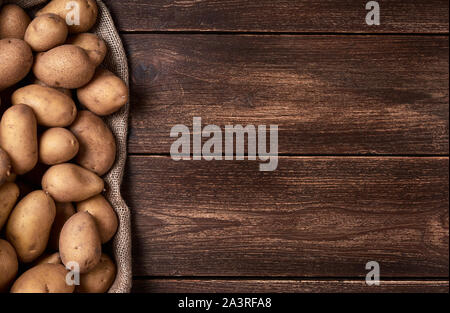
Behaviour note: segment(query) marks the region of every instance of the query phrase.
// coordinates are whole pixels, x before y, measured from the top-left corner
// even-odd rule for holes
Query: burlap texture
[[[116,138],[117,150],[116,161],[112,168],[104,178],[106,185],[106,191],[105,195],[117,213],[119,220],[119,227],[112,243],[114,257],[117,265],[117,275],[115,281],[109,291],[111,293],[125,293],[130,292],[132,281],[131,250],[131,233],[130,212],[121,195],[120,187],[122,182],[126,158],[126,151],[129,104],[128,102],[121,110],[105,118],[104,119],[111,129]],[[107,8],[102,1],[97,0],[99,12],[97,23],[91,31],[95,33],[105,41],[108,47],[108,53],[104,62],[104,66],[124,80],[128,87],[129,79],[128,65],[125,52],[122,43],[110,14]],[[24,8],[33,8],[41,5],[48,0],[11,0],[3,2],[15,3]]]

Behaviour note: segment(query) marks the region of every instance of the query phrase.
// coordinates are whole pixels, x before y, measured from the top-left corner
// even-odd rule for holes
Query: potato
[[[56,253],[48,254],[44,254],[35,261],[34,266],[42,264],[62,264],[60,257],[59,252],[54,252]]]
[[[81,293],[105,293],[111,286],[114,281],[116,274],[116,267],[110,257],[102,253],[100,261],[92,270],[85,274],[80,274],[80,285],[76,287],[76,292]]]
[[[2,229],[6,222],[19,196],[19,188],[15,183],[7,182],[0,186],[0,230]]]
[[[91,33],[83,33],[71,36],[67,41],[68,44],[72,44],[84,49],[87,53],[91,61],[96,67],[100,65],[103,61],[106,55],[107,51],[107,47],[105,42],[100,38],[96,35]]]
[[[7,291],[17,274],[18,270],[18,261],[16,253],[14,249],[7,241],[0,239],[0,292],[4,292]]]
[[[64,225],[61,231],[59,244],[61,261],[67,266],[69,262],[76,262],[79,266],[80,273],[86,273],[93,269],[99,262],[101,257],[101,241],[94,218],[88,212],[80,212],[73,215]]]
[[[61,92],[72,99],[72,91],[70,89],[60,88],[52,88],[54,89]],[[36,84],[45,87],[49,87],[49,86],[39,80],[40,79],[34,78],[35,79],[31,82],[34,84]]]
[[[94,173],[74,164],[65,163],[51,166],[44,175],[42,179],[42,188],[48,193],[58,202],[80,202],[102,192],[104,185],[103,180]]]
[[[74,206],[69,202],[64,203],[56,202],[56,217],[51,229],[49,241],[48,245],[51,249],[55,250],[59,250],[59,239],[61,230],[68,219],[76,213]]]
[[[0,39],[9,38],[24,39],[24,35],[28,25],[30,24],[30,18],[24,10],[20,6],[13,4],[8,4],[3,7],[0,11]]]
[[[62,45],[37,55],[33,68],[33,72],[36,78],[43,82],[50,87],[60,87],[68,89],[75,89],[81,87],[89,82],[93,76],[95,71],[95,67],[90,60],[86,52],[81,48],[74,45]]]
[[[8,154],[10,158],[13,170],[16,174],[21,175],[33,169],[38,160],[37,126],[36,119],[32,109],[28,106],[24,104],[19,104],[11,107],[4,113],[0,123],[0,145]]]
[[[47,127],[63,127],[68,126],[75,120],[77,113],[76,105],[71,98],[53,88],[40,86],[41,85],[33,84],[19,89],[14,92],[11,98],[13,105],[21,104],[25,104],[31,107],[35,114],[38,124]]]
[[[97,115],[85,110],[84,111],[80,111],[75,121],[70,127],[70,129],[77,138],[80,145],[79,152],[76,158],[76,162],[87,169],[96,173],[101,176],[107,172],[112,166],[115,160],[116,150],[116,145],[114,136],[106,124]]]
[[[11,174],[11,162],[9,157],[7,153],[0,147],[0,186],[4,183]]]
[[[55,203],[51,197],[41,190],[37,190],[30,193],[18,203],[12,212],[6,226],[6,238],[14,247],[18,255],[19,260],[24,263],[28,263],[33,261],[39,257],[44,251],[47,245],[52,224],[55,218],[56,212]]]
[[[64,44],[68,35],[68,28],[64,19],[55,14],[47,13],[36,17],[28,26],[25,33],[24,39],[30,46],[33,50],[39,52],[46,51],[60,45]]]
[[[18,39],[13,39],[9,38],[0,40],[0,90],[1,91],[21,81],[29,72],[33,63],[33,55],[31,49],[25,41]]]
[[[92,80],[86,85],[77,90],[77,97],[81,104],[82,104],[91,111],[98,115],[103,116],[111,114],[117,111],[128,102],[128,89],[124,82],[110,71],[103,69],[98,69]]]
[[[65,20],[69,24],[69,33],[80,33],[85,32],[91,29],[95,23],[97,18],[98,12],[98,8],[95,0],[53,0],[37,13],[37,16],[41,15],[45,13],[53,13],[58,15]],[[79,12],[79,23],[74,23],[75,20],[74,17],[75,8],[71,5],[74,2],[78,4]]]
[[[12,286],[11,293],[72,293],[74,290],[74,286],[71,286],[66,283],[66,276],[68,272],[63,265],[57,264],[40,264],[30,269],[21,275]]]
[[[41,135],[39,143],[39,157],[41,162],[48,165],[52,165],[66,162],[70,160],[75,157],[79,149],[79,145],[78,141],[74,135],[68,130],[64,128],[50,128]]]
[[[113,237],[117,230],[118,225],[118,221],[117,216],[115,212],[107,200],[101,195],[97,195],[84,201],[80,202],[76,204],[78,212],[87,212],[91,214],[94,218],[96,222],[98,228],[102,243],[106,243]]]

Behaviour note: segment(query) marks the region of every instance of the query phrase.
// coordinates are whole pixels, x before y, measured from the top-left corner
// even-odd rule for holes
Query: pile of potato
[[[114,135],[100,117],[116,112],[128,102],[128,91],[124,82],[114,74],[100,67],[107,52],[107,47],[104,41],[93,33],[87,33],[95,24],[98,13],[98,8],[95,0],[52,0],[31,19],[23,9],[13,4],[3,5],[0,9],[0,90],[3,102],[0,108],[0,292],[106,292],[113,283],[116,273],[116,266],[108,255],[102,252],[102,245],[111,240],[118,228],[118,219],[114,210],[102,194],[104,187],[102,176],[107,173],[115,161],[116,145]],[[71,1],[78,2],[80,9],[80,25],[66,25],[67,3]],[[75,286],[65,283],[71,262],[77,262],[81,275],[80,285]]]

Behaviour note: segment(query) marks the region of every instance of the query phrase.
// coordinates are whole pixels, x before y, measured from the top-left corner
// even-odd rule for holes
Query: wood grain
[[[167,0],[131,0],[119,1],[107,0],[106,3],[118,23],[119,29],[123,31],[219,31],[284,32],[368,32],[372,33],[383,32],[428,33],[448,33],[448,12],[449,8],[447,0],[413,0],[405,1],[399,0],[379,1],[380,5],[381,18],[379,26],[368,26],[365,21],[367,11],[364,6],[368,1],[280,0],[185,0],[181,1]]]
[[[152,279],[148,280],[134,280],[133,285],[133,292],[146,293],[237,293],[349,293],[449,293],[449,282],[444,280],[432,281],[416,281],[412,280],[400,281],[383,280],[379,286],[369,286],[363,281],[359,280],[297,280],[293,279],[283,280],[245,280],[189,279]]]
[[[291,155],[318,154],[394,154],[406,155],[415,154],[448,155],[448,78],[448,37],[375,36],[310,36],[188,35],[141,34],[124,36],[131,66],[132,98],[131,126],[129,141],[129,153],[168,153],[174,139],[169,137],[170,129],[179,123],[192,127],[192,117],[200,116],[204,125],[213,124],[223,126],[228,124],[279,125],[279,153]]]
[[[449,248],[448,231],[448,158],[384,157],[281,157],[276,172],[259,172],[256,161],[187,161],[175,162],[168,157],[156,156],[131,156],[128,161],[127,177],[123,185],[127,202],[133,210],[133,222],[134,276],[232,276],[335,277],[362,277],[366,275],[365,264],[372,260],[380,262],[382,277],[448,277]]]

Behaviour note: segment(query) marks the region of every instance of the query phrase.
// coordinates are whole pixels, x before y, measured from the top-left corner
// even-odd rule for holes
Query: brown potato
[[[77,138],[80,145],[79,152],[76,158],[76,162],[87,169],[96,173],[100,176],[106,173],[112,166],[114,164],[116,152],[116,145],[114,136],[106,124],[98,116],[88,111],[84,110],[79,112],[78,116],[74,122],[70,127],[70,129]]]
[[[47,127],[63,127],[68,126],[75,120],[77,113],[76,105],[73,100],[69,97],[53,88],[41,86],[36,84],[33,84],[19,89],[14,92],[11,98],[13,105],[21,104],[25,104],[31,107],[35,113],[38,124]]]
[[[81,104],[82,104],[91,111],[98,115],[103,116],[111,114],[117,111],[125,105],[128,101],[128,89],[125,83],[118,77],[108,70],[102,69],[98,69],[92,80],[86,85],[77,90],[77,97]]]
[[[19,196],[19,188],[15,183],[7,182],[0,186],[0,230],[2,229],[6,222]]]
[[[118,224],[118,220],[117,216],[115,212],[108,201],[101,195],[97,195],[93,197],[83,201],[77,203],[77,212],[87,212],[91,214],[94,218],[96,222],[98,228],[102,243],[106,243],[113,237],[117,230]]]
[[[37,126],[36,119],[32,109],[28,106],[24,104],[19,104],[11,107],[4,113],[0,122],[0,145],[8,154],[10,158],[13,170],[16,174],[21,175],[33,169],[38,160]]]
[[[102,253],[99,263],[92,270],[85,274],[80,274],[80,285],[76,287],[76,292],[81,293],[105,293],[111,286],[116,276],[116,267],[114,263],[108,255]]]
[[[11,162],[9,157],[7,153],[0,147],[0,186],[4,183],[11,174]]]
[[[44,254],[35,261],[34,266],[42,264],[62,264],[60,257],[59,252],[54,252],[56,253],[48,254]]]
[[[18,270],[18,261],[16,253],[14,249],[7,241],[0,239],[0,292],[4,292],[7,291],[17,274]]]
[[[99,262],[101,257],[101,241],[94,218],[88,212],[79,212],[70,217],[63,227],[61,231],[59,244],[61,261],[67,266],[69,262],[76,262],[79,266],[80,273],[86,273],[93,269]]]
[[[72,293],[74,290],[74,286],[71,286],[66,283],[66,276],[68,272],[63,265],[57,264],[40,264],[30,269],[20,276],[13,285],[11,289],[11,293]]]
[[[20,6],[13,4],[6,4],[0,11],[0,39],[9,38],[22,39],[23,41],[26,29],[30,22],[30,18],[24,10]]]
[[[60,87],[68,89],[75,89],[83,86],[89,82],[93,76],[95,71],[95,66],[93,65],[84,49],[73,45],[62,45],[37,55],[33,68],[33,72],[36,77],[50,87]]]
[[[78,141],[74,135],[68,130],[64,128],[50,128],[42,134],[40,138],[39,151],[40,162],[48,165],[52,165],[66,162],[70,160],[75,157],[79,149],[79,145]]]
[[[70,217],[76,213],[74,206],[69,202],[64,203],[56,202],[56,216],[50,234],[49,242],[48,246],[54,250],[59,250],[59,239],[61,230],[66,222]]]
[[[68,28],[64,19],[55,14],[47,13],[36,17],[29,25],[25,33],[24,39],[30,46],[33,50],[39,52],[46,51],[60,45],[64,44],[68,35]]]
[[[91,33],[82,33],[70,37],[67,41],[68,44],[72,44],[84,49],[87,53],[89,57],[92,62],[96,67],[100,65],[103,61],[106,55],[107,51],[107,47],[105,42],[100,38],[96,35]]]
[[[72,99],[72,91],[70,89],[60,88],[52,88],[61,92],[67,96]],[[49,86],[39,80],[40,79],[34,78],[35,79],[31,82],[34,84],[36,84],[45,87],[49,87]]]
[[[41,190],[30,193],[18,203],[12,212],[6,226],[6,238],[14,247],[18,255],[19,260],[24,263],[28,263],[33,261],[39,257],[44,251],[47,245],[50,232],[56,213],[55,203],[51,197]]]
[[[65,20],[70,22],[69,27],[69,33],[80,33],[85,32],[91,29],[95,23],[97,18],[98,12],[98,8],[95,0],[53,0],[37,13],[38,16],[47,13],[53,13],[58,15]],[[79,23],[74,23],[74,16],[75,8],[71,7],[71,2],[77,3],[79,7]]]
[[[33,63],[33,57],[32,50],[25,41],[18,39],[13,39],[9,38],[0,40],[0,90],[1,91],[21,81],[29,72]]]
[[[47,192],[58,202],[80,202],[102,192],[104,187],[104,181],[94,173],[77,165],[68,163],[51,166],[44,175],[42,179],[42,187]]]

